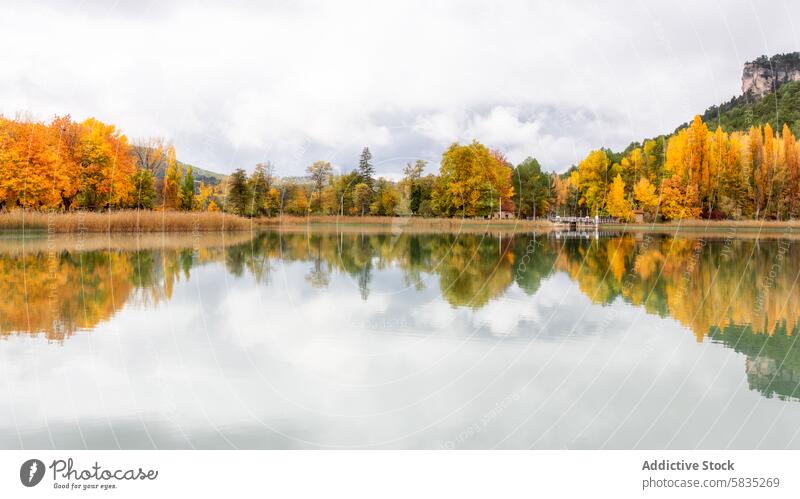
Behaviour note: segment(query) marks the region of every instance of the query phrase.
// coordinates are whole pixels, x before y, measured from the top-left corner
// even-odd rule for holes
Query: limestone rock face
[[[750,94],[755,97],[760,97],[778,88],[788,82],[800,80],[800,52],[780,54],[770,57],[762,56],[752,62],[745,62],[742,79],[742,94]]]

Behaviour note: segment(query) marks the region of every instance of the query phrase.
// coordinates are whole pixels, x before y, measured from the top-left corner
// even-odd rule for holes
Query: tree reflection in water
[[[309,266],[304,285],[325,289],[334,273],[350,276],[363,300],[369,300],[374,273],[399,268],[409,291],[422,290],[435,281],[443,299],[453,306],[480,309],[515,286],[530,296],[539,292],[542,281],[557,273],[565,273],[594,304],[609,305],[617,300],[678,321],[702,341],[706,338],[745,355],[749,386],[768,397],[797,398],[800,384],[800,347],[796,347],[800,301],[794,287],[800,271],[800,244],[778,239],[694,239],[686,237],[617,235],[613,237],[560,239],[547,234],[419,234],[306,232],[302,233],[267,232],[190,245],[118,245],[87,249],[76,247],[51,248],[42,244],[4,243],[0,248],[0,333],[42,335],[59,343],[78,331],[92,329],[127,304],[151,308],[170,298],[177,282],[190,279],[196,266],[221,263],[233,277],[249,276],[268,286],[276,262],[307,262]]]

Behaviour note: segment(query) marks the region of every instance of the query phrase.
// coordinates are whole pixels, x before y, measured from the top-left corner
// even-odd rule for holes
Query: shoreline
[[[342,229],[350,230],[361,229],[400,231],[411,230],[418,231],[457,230],[481,231],[492,230],[515,232],[533,231],[540,232],[567,232],[564,227],[545,220],[398,217],[313,215],[305,217],[287,215],[275,217],[247,218],[225,213],[140,211],[47,213],[18,210],[0,213],[0,236],[31,233],[59,233],[63,234],[100,233],[138,234],[171,232],[178,233],[248,232],[264,230]],[[744,234],[800,234],[800,221],[718,220],[689,219],[677,221],[654,223],[609,223],[598,226],[600,232],[699,233]],[[582,227],[577,232],[595,232],[595,226]]]

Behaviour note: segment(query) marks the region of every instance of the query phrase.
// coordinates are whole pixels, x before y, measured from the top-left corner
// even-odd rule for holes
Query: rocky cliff
[[[786,54],[778,54],[769,58],[762,56],[753,61],[745,63],[742,78],[742,91],[744,95],[748,94],[754,97],[760,97],[779,88],[783,84],[793,81],[800,81],[800,51]]]

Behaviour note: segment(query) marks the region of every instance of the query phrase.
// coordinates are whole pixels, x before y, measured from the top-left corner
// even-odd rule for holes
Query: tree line
[[[668,137],[646,140],[643,145],[633,144],[621,155],[605,150],[592,151],[578,166],[569,172],[568,187],[576,206],[589,214],[602,213],[625,220],[633,219],[634,210],[641,210],[647,218],[672,220],[690,218],[733,219],[784,219],[797,218],[800,187],[797,140],[789,127],[784,124],[780,132],[774,131],[770,124],[750,127],[747,132],[725,132],[721,126],[712,131],[697,115],[690,124]]]
[[[115,127],[91,118],[79,123],[67,117],[55,117],[50,123],[0,118],[0,208],[11,209],[18,207],[46,210],[137,208],[194,211],[225,211],[244,216],[307,215],[311,214],[377,216],[412,215],[428,217],[538,217],[557,214],[566,215],[610,216],[630,222],[639,211],[646,220],[672,220],[688,218],[769,219],[783,220],[798,217],[800,184],[797,139],[786,124],[779,133],[768,124],[728,133],[720,125],[713,130],[699,117],[673,134],[631,144],[622,154],[605,149],[594,150],[564,174],[543,171],[538,161],[531,156],[514,167],[501,152],[479,143],[453,144],[442,154],[438,174],[426,173],[427,161],[419,160],[407,163],[398,182],[376,176],[372,154],[365,146],[354,169],[337,175],[329,161],[317,161],[307,167],[305,179],[295,180],[277,178],[272,163],[258,163],[250,174],[239,168],[218,184],[195,181],[192,167],[177,161],[174,147],[157,138],[132,143]]]

